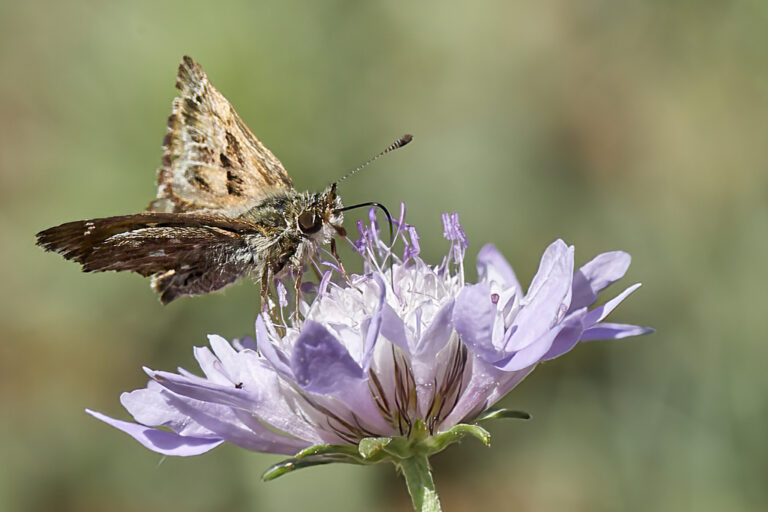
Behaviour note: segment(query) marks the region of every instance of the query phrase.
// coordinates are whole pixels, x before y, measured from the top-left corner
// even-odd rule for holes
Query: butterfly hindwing
[[[81,264],[85,272],[120,271],[132,271],[144,276],[152,276],[152,286],[164,304],[180,296],[205,294],[222,288],[234,282],[257,266],[251,245],[263,236],[253,225],[232,219],[158,213],[139,214],[72,222],[51,228],[38,234],[38,245],[58,253]]]

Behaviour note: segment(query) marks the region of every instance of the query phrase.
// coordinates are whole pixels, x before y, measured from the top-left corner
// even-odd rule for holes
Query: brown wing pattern
[[[246,208],[260,198],[276,190],[293,188],[292,181],[281,163],[256,137],[245,124],[227,100],[210,83],[206,75],[194,60],[185,56],[179,68],[176,85],[181,95],[174,99],[165,139],[162,166],[158,171],[158,198],[150,204],[148,210],[160,212],[187,212],[206,209],[239,211]]]
[[[232,219],[160,213],[140,214],[72,222],[51,228],[38,234],[38,245],[61,254],[66,258],[79,262],[85,272],[120,271],[132,271],[145,276],[152,276],[152,286],[164,304],[181,296],[205,294],[225,287],[254,269],[257,263],[246,237],[261,234],[255,226]]]

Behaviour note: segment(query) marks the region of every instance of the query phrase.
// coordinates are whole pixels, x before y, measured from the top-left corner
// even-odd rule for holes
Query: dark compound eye
[[[317,232],[322,228],[322,223],[320,218],[316,217],[314,213],[310,211],[306,211],[298,217],[298,223],[300,228],[303,233],[308,234],[312,234]]]

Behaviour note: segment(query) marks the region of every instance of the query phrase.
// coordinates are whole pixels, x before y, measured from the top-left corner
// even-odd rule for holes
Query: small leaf
[[[388,445],[392,442],[392,438],[386,437],[371,437],[362,439],[358,445],[358,451],[361,457],[366,460],[374,459],[378,455],[383,455],[386,447]]]
[[[337,455],[335,454],[350,456],[354,457],[358,456],[356,446],[331,444],[317,444],[304,449],[297,453],[294,457],[298,459],[310,456],[319,455]]]
[[[364,461],[354,446],[325,444],[327,445],[313,445],[299,452],[293,457],[282,461],[272,466],[261,476],[264,481],[272,480],[285,474],[302,468],[332,463],[364,464]]]
[[[491,410],[478,417],[475,421],[479,422],[497,419],[523,419],[527,420],[531,418],[530,414],[524,411],[504,409],[494,409],[496,410]]]
[[[431,448],[430,453],[436,453],[443,450],[448,446],[454,443],[461,441],[465,436],[470,435],[478,439],[487,446],[489,446],[491,436],[487,431],[478,425],[458,424],[447,431],[434,436],[431,441]]]
[[[266,470],[262,476],[263,481],[270,481],[290,472],[300,469],[308,467],[333,463],[337,462],[344,463],[352,463],[353,461],[346,457],[340,456],[316,455],[318,456],[309,456],[302,458],[294,458],[286,459],[272,466]]]

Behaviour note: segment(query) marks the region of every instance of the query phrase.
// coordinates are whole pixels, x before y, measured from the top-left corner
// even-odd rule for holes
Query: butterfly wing
[[[164,304],[184,295],[200,295],[221,289],[258,268],[263,262],[257,261],[253,248],[254,243],[267,237],[260,227],[240,220],[191,214],[155,213],[138,214],[71,222],[42,231],[37,236],[37,244],[81,264],[85,272],[120,271],[132,271],[152,278],[152,286]]]
[[[292,180],[279,160],[264,146],[245,124],[224,96],[211,85],[201,67],[186,55],[179,67],[176,85],[181,95],[174,99],[165,139],[162,166],[158,171],[158,198],[150,204],[148,211],[165,212],[188,212],[200,210],[219,210],[236,215],[255,205],[260,198],[277,191],[293,188]]]

